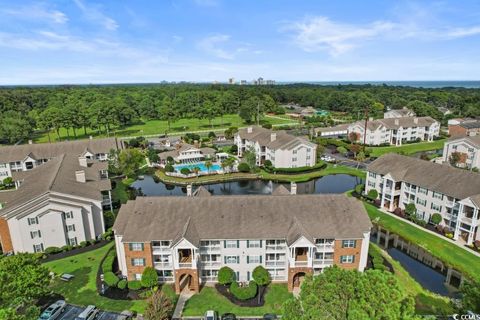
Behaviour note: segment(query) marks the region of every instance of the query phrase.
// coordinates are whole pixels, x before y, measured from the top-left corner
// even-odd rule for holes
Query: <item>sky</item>
[[[168,81],[225,82],[232,77],[238,80],[250,80],[261,77],[278,81],[389,81],[422,80],[480,80],[480,0],[427,1],[352,0],[348,1],[300,0],[130,0],[74,0],[40,1],[0,0],[0,85],[33,84],[139,83]]]

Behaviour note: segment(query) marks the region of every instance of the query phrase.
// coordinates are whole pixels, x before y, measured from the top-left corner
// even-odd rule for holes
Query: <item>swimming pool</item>
[[[208,170],[205,165],[205,162],[202,162],[198,163],[190,164],[174,165],[175,170],[178,172],[180,172],[183,168],[187,168],[191,171],[193,171],[194,168],[197,167],[200,169],[200,172],[208,172]],[[212,166],[210,168],[210,172],[221,170],[221,166],[218,164],[212,164]]]

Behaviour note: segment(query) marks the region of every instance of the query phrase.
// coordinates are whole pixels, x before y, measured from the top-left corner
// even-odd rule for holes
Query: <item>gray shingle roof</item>
[[[431,162],[412,157],[404,156],[393,153],[389,153],[377,159],[367,166],[367,171],[384,175],[390,173],[396,181],[403,181],[435,191],[458,199],[462,199],[476,195],[480,195],[480,174],[455,168],[448,165],[444,165]]]
[[[289,190],[283,185],[279,185],[279,186],[275,188],[272,192],[272,195],[276,196],[289,195],[291,194]]]
[[[242,139],[246,139],[252,141],[258,142],[261,146],[265,146],[272,149],[291,149],[303,143],[313,147],[317,146],[306,139],[288,134],[284,131],[274,131],[263,128],[257,126],[253,126],[251,134],[248,132],[248,128],[239,129],[238,134]],[[272,141],[271,136],[272,133],[276,134],[276,139]]]
[[[384,126],[388,129],[397,129],[401,127],[423,127],[430,126],[437,121],[430,117],[399,117],[401,118],[396,118],[378,119],[366,122],[368,129],[373,131],[382,126]],[[364,129],[365,121],[358,121],[353,124],[358,125]],[[415,123],[415,119],[417,119],[417,123]]]
[[[458,142],[464,140],[477,147],[478,148],[480,148],[480,135],[476,135],[478,136],[469,136],[453,139],[449,141],[449,143],[454,142]]]
[[[121,142],[114,138],[107,138],[103,139],[90,139],[70,141],[66,141],[54,143],[28,144],[20,145],[6,146],[0,147],[0,163],[23,160],[30,154],[35,160],[44,159],[50,159],[63,154],[70,154],[78,156],[87,150],[89,150],[93,153],[108,153],[112,149],[121,148]]]
[[[117,235],[122,235],[125,242],[144,242],[156,240],[175,240],[185,227],[186,223],[193,224],[200,239],[279,239],[294,238],[301,234],[307,237],[322,238],[363,238],[363,233],[370,230],[371,224],[365,209],[360,201],[343,195],[299,195],[291,196],[249,195],[239,195],[237,196],[184,197],[140,197],[122,206],[119,212],[114,228]]]

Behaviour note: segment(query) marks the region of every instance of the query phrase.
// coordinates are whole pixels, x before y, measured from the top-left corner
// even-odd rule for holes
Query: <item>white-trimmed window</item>
[[[340,258],[340,263],[346,263],[344,264],[350,263],[354,263],[355,257],[354,255],[342,255]]]
[[[372,172],[370,172],[368,173],[369,177],[374,178],[376,178],[377,174],[376,176],[376,173]]]
[[[423,206],[426,206],[427,202],[426,200],[419,198],[418,197],[416,203]]]
[[[73,212],[71,211],[67,212],[64,213],[65,219],[73,219]]]
[[[418,187],[418,193],[420,193],[426,195],[428,194],[428,189],[420,187]]]
[[[356,240],[343,240],[342,243],[342,248],[355,248],[356,246]]]
[[[69,238],[68,241],[70,246],[76,246],[78,244],[77,239],[76,237],[72,237],[74,238]]]
[[[5,163],[0,163],[0,168],[6,168],[7,164]]]
[[[33,245],[33,249],[35,253],[39,252],[43,252],[44,250],[43,244],[36,244],[38,245]]]
[[[239,256],[225,256],[224,259],[224,263],[227,264],[239,264],[240,258]]]
[[[35,230],[37,231],[32,231],[30,232],[31,236],[31,239],[40,238],[41,238],[41,234],[40,230]]]
[[[247,243],[247,248],[261,248],[262,246],[261,240],[248,240]]]
[[[247,264],[261,264],[262,262],[262,256],[260,255],[254,255],[252,256],[247,256]]]
[[[375,182],[369,181],[368,182],[368,186],[374,188],[375,188],[376,184]]]
[[[129,243],[129,250],[132,251],[143,251],[144,249],[144,244],[142,243]]]
[[[132,266],[145,266],[145,259],[143,258],[134,258],[130,260],[132,261],[131,262]]]
[[[37,225],[38,223],[38,217],[33,217],[35,218],[28,218],[27,223],[28,221],[28,225]]]
[[[239,246],[239,241],[237,240],[228,240],[224,241],[224,247],[227,248],[238,248]]]
[[[71,225],[67,225],[67,231],[72,232],[73,231],[77,231],[75,229],[75,225],[73,224]]]
[[[433,192],[433,195],[432,193],[433,198],[443,200],[443,194],[437,192]]]
[[[442,208],[442,206],[434,203],[431,204],[431,209],[437,211],[437,212],[441,212]]]

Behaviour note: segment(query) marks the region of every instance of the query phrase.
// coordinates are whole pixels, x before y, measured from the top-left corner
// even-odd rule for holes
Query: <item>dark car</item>
[[[226,313],[221,316],[221,320],[235,320],[237,319],[235,314],[231,313]]]
[[[272,314],[270,313],[268,314],[264,314],[263,316],[263,320],[274,320],[278,319],[277,315],[276,314]]]

